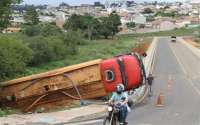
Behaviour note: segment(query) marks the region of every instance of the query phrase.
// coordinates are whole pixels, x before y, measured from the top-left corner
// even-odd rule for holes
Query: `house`
[[[144,15],[140,14],[139,14],[135,16],[134,21],[136,24],[145,24],[146,22],[146,17]]]
[[[19,14],[13,14],[11,20],[10,21],[12,26],[16,27],[20,25],[25,23],[25,21],[23,17],[23,15]]]
[[[65,18],[65,13],[63,12],[57,12],[56,17],[56,24],[59,28],[63,28],[63,27],[65,23],[66,17]]]
[[[16,33],[21,31],[21,28],[11,27],[9,27],[5,29],[4,28],[3,33]]]
[[[39,21],[42,22],[50,22],[48,23],[55,22],[56,21],[55,17],[51,16],[40,15],[39,17]]]
[[[177,27],[174,20],[171,18],[165,17],[161,17],[163,18],[160,18],[152,22],[152,28],[157,29],[160,31],[171,30],[175,29],[173,28],[177,28]]]

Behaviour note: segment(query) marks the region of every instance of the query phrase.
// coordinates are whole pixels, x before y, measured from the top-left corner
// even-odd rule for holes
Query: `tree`
[[[0,0],[0,32],[9,25],[10,21],[8,20],[10,20],[12,11],[11,10],[11,4],[16,4],[21,2],[21,0]]]
[[[109,17],[95,18],[93,16],[89,15],[79,15],[73,14],[67,21],[64,26],[65,29],[68,30],[76,31],[80,30],[84,35],[86,38],[87,36],[90,41],[93,37],[97,37],[101,35],[102,35],[106,38],[108,38],[108,36],[112,35],[112,38],[116,33],[120,32],[119,31],[118,27],[122,24],[121,23],[119,15],[113,12],[113,13],[110,14]]]
[[[114,12],[110,14],[108,19],[112,22],[112,38],[117,32],[118,34],[119,30],[118,28],[121,24],[120,16],[116,13],[114,13]]]
[[[82,20],[82,16],[80,15],[75,14],[71,15],[69,19],[65,22],[64,27],[64,28],[68,30],[68,29],[76,31],[76,30],[81,29],[82,30],[84,26]]]
[[[107,38],[108,40],[108,36],[112,35],[113,33],[112,34],[113,28],[113,22],[108,18],[110,17],[103,17],[100,19],[101,21],[100,20],[101,24],[99,31],[100,29],[100,34],[104,36],[106,40]]]
[[[146,14],[150,14],[154,12],[149,8],[145,8],[143,12],[141,13]]]
[[[35,25],[39,23],[39,16],[35,8],[33,7],[35,6],[30,6],[26,11],[25,16],[24,14],[24,18],[27,24],[31,25]]]

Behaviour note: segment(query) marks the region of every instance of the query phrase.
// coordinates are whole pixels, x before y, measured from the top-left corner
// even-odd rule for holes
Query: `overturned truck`
[[[2,106],[7,106],[15,108],[20,109],[25,112],[32,111],[39,107],[51,107],[55,105],[64,105],[74,100],[89,99],[105,96],[109,93],[114,91],[117,84],[123,83],[127,90],[132,90],[144,84],[146,80],[145,79],[145,72],[143,64],[140,56],[135,53],[130,53],[132,54],[122,55],[104,60],[100,59],[87,62],[54,70],[47,72],[20,78],[9,81],[3,82],[1,84],[0,98],[0,102]]]

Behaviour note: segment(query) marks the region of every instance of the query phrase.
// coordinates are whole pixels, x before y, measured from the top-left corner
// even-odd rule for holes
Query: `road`
[[[179,41],[175,43],[170,42],[170,38],[159,38],[157,49],[156,56],[154,71],[155,78],[154,80],[152,96],[147,99],[139,106],[135,107],[128,117],[128,121],[130,125],[200,125],[200,58],[196,57],[192,52],[181,43]],[[164,107],[159,107],[155,106],[158,96],[161,91],[164,95]],[[98,120],[96,121],[92,121],[78,124],[81,125],[102,125],[102,120]]]

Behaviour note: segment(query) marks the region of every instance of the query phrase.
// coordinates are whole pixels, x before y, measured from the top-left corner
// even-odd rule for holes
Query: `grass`
[[[62,67],[71,65],[76,64],[87,61],[101,58],[102,59],[113,57],[113,56],[125,53],[129,53],[134,46],[135,46],[137,39],[133,37],[118,37],[117,39],[111,40],[97,40],[87,41],[85,45],[79,46],[77,55],[67,56],[65,59],[57,61],[49,62],[50,63],[43,64],[37,67],[28,67],[25,71],[23,75],[29,75],[37,73],[43,72],[54,69]],[[150,40],[150,38],[146,38],[146,39]]]
[[[12,114],[20,113],[18,112],[20,111],[14,110],[8,107],[3,107],[5,108],[0,108],[0,117],[2,117]]]
[[[147,37],[162,36],[169,36],[173,35],[180,36],[185,36],[194,35],[195,30],[196,31],[200,32],[200,27],[195,27],[197,28],[184,28],[176,29],[168,31],[153,32],[151,33],[138,33],[132,34],[120,35],[123,36],[128,37],[126,36],[133,37]]]

